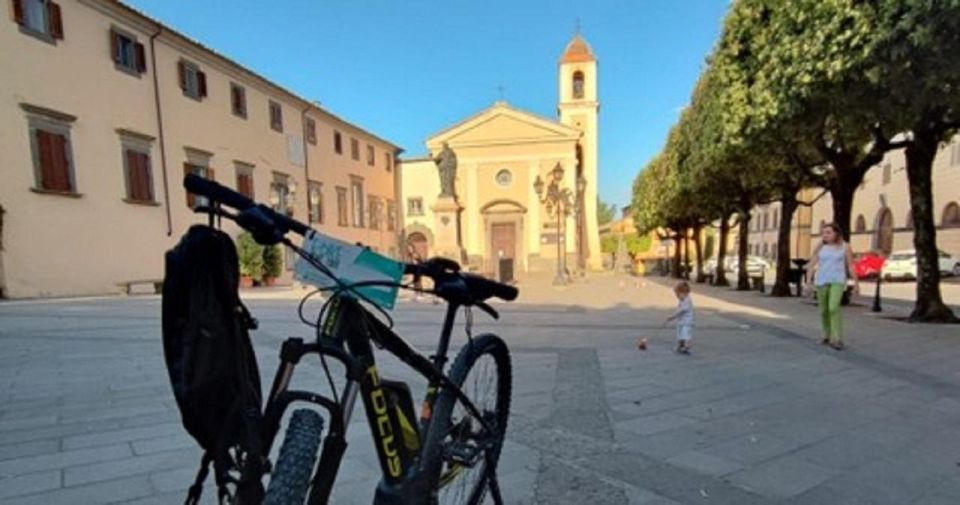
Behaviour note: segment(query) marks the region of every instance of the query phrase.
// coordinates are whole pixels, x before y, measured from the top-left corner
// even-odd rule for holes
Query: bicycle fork
[[[345,439],[345,431],[351,419],[360,385],[354,380],[348,380],[342,395],[341,403],[343,407],[342,416],[342,423],[343,429],[341,433],[329,433],[324,441],[319,462],[311,483],[311,489],[307,504],[312,505],[327,505],[343,456],[348,448]]]

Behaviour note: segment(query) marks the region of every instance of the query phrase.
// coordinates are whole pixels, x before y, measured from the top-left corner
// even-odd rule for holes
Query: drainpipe
[[[168,174],[165,147],[165,141],[160,98],[158,79],[158,71],[156,63],[155,39],[163,32],[163,27],[158,25],[157,32],[150,36],[151,65],[153,72],[154,95],[157,120],[158,134],[162,173],[163,177],[164,201],[164,205],[166,210],[167,230],[167,236],[172,236],[172,221],[169,192]]]
[[[306,113],[312,107],[309,105],[301,111],[301,131],[304,162],[304,172],[305,176],[304,185],[304,192],[306,196],[305,200],[307,205],[308,224],[313,225],[310,222],[311,200],[310,189],[310,180],[308,168],[308,143],[306,131]]]

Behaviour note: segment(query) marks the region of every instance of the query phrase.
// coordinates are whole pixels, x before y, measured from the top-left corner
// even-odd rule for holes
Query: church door
[[[514,280],[515,261],[516,253],[516,223],[511,222],[509,223],[493,223],[491,226],[491,241],[497,277],[502,282],[509,282]]]

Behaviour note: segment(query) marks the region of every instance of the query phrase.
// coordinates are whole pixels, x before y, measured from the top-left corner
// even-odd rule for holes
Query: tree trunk
[[[728,246],[729,230],[730,232],[729,214],[722,214],[720,221],[720,228],[718,240],[718,245],[717,264],[714,277],[714,285],[719,286],[729,286],[729,282],[726,277],[725,266],[725,262]]]
[[[736,290],[741,291],[746,291],[750,290],[750,284],[749,275],[747,271],[747,260],[748,250],[750,214],[748,210],[740,212],[739,220],[738,241],[738,276]]]
[[[796,191],[785,190],[780,198],[781,208],[776,255],[777,255],[776,277],[775,282],[771,290],[771,296],[779,297],[792,296],[789,281],[789,271],[791,267],[790,243],[792,222],[795,212],[799,205]]]
[[[936,131],[923,127],[913,129],[914,139],[906,148],[906,166],[909,183],[911,209],[917,265],[916,302],[909,319],[914,322],[956,323],[958,319],[943,301],[940,286],[940,277],[932,192],[932,164],[937,151],[939,136]]]
[[[672,269],[671,276],[674,278],[681,278],[681,270],[682,252],[679,233],[675,233],[673,236],[674,244],[674,255],[672,265]]]
[[[860,182],[845,181],[842,179],[833,183],[829,189],[832,198],[833,218],[833,223],[839,226],[844,240],[849,244],[852,218],[852,209],[855,192]]]
[[[703,269],[703,262],[702,231],[702,224],[697,224],[693,229],[696,264],[696,272],[695,283],[703,283],[705,280]]]
[[[689,280],[690,276],[690,251],[688,229],[685,228],[682,233],[683,246],[683,263],[682,278]]]

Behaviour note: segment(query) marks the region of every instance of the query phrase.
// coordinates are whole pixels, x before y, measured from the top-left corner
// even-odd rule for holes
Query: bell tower
[[[582,131],[577,153],[578,163],[577,171],[578,189],[578,203],[584,211],[578,220],[578,246],[589,269],[600,269],[602,265],[597,217],[598,154],[598,119],[599,107],[597,83],[597,60],[590,46],[578,31],[567,45],[559,62],[559,91],[558,112],[560,122]]]

